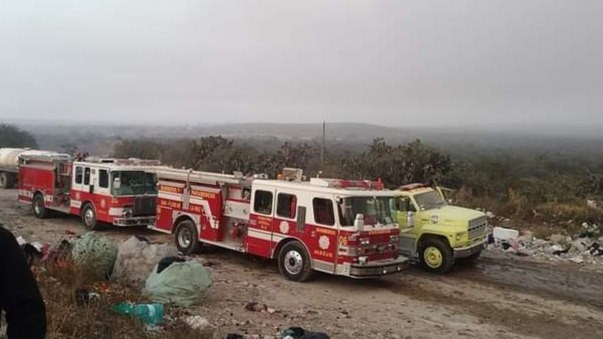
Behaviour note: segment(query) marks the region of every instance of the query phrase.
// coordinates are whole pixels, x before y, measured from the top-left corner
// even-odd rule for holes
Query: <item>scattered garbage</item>
[[[308,331],[300,327],[291,327],[283,331],[281,339],[331,339],[327,334],[320,332],[314,332]]]
[[[93,292],[89,292],[88,290],[84,289],[77,289],[75,292],[75,299],[78,306],[84,306],[89,304],[91,300],[95,300],[100,299],[100,294]]]
[[[152,301],[163,303],[172,303],[178,306],[188,307],[199,303],[208,295],[212,282],[209,271],[198,261],[192,260],[191,261],[179,262],[174,261],[170,265],[159,272],[159,263],[153,270],[146,281],[144,293],[150,297]]]
[[[259,302],[250,302],[245,305],[245,310],[250,311],[257,312],[261,312],[268,311],[268,309],[267,305],[258,303]]]
[[[591,224],[584,223],[579,233],[573,239],[571,236],[560,234],[554,234],[550,236],[548,240],[535,238],[528,232],[520,236],[518,231],[494,226],[493,233],[494,240],[489,246],[489,250],[496,250],[520,256],[528,256],[556,261],[565,261],[580,264],[584,263],[603,264],[603,248],[601,238],[595,239],[599,234],[599,226],[595,224]]]
[[[495,243],[500,243],[506,241],[511,241],[517,239],[519,235],[519,231],[512,229],[500,227],[494,227],[493,230],[493,235]]]
[[[152,304],[143,304],[123,303],[119,303],[113,307],[113,311],[117,312],[117,313],[134,317],[140,320],[145,324],[155,326],[159,325],[163,322],[164,314],[164,305],[156,303]]]
[[[185,262],[185,259],[180,257],[172,256],[168,256],[170,257],[165,257],[160,260],[157,266],[157,273],[160,273],[172,264],[172,263],[177,262]]]
[[[119,245],[114,268],[112,273],[111,278],[118,281],[135,284],[143,284],[151,271],[158,261],[165,257],[177,255],[177,250],[168,244],[151,244],[147,239],[142,237],[133,236]]]
[[[106,238],[101,236],[94,232],[89,232],[74,241],[72,251],[72,257],[75,264],[82,265],[86,265],[91,271],[93,273],[109,277],[114,265],[117,255],[117,246],[112,242]]]
[[[183,319],[184,322],[189,325],[192,329],[199,330],[203,330],[211,326],[209,321],[205,318],[197,315],[198,316],[189,316]]]

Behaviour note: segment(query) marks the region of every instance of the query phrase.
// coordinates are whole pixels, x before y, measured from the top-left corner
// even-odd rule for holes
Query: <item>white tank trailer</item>
[[[19,165],[19,157],[26,155],[41,155],[54,154],[57,152],[49,151],[32,150],[25,148],[0,148],[0,189],[14,188],[17,184]]]
[[[27,151],[27,149],[19,148],[0,148],[0,189],[9,188],[15,187],[17,180],[18,171],[19,155]]]

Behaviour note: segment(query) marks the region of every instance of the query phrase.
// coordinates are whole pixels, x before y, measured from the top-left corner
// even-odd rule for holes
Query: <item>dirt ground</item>
[[[199,255],[198,259],[214,264],[210,266],[214,280],[211,295],[202,306],[190,310],[191,314],[205,316],[222,334],[231,333],[272,335],[289,326],[300,326],[311,330],[327,332],[332,338],[571,338],[603,338],[603,267],[583,265],[551,263],[487,252],[474,267],[457,267],[452,273],[445,276],[429,275],[414,267],[400,275],[380,279],[358,281],[346,278],[317,274],[312,281],[305,283],[290,282],[280,276],[274,262],[219,249],[212,249],[207,253]],[[54,216],[45,220],[35,219],[28,206],[17,203],[15,190],[0,190],[0,222],[29,241],[54,242],[63,238],[86,233],[78,218],[67,216]],[[120,229],[109,227],[102,233],[115,240],[124,240],[135,234],[145,235],[153,240],[173,243],[171,237],[139,228]],[[267,305],[271,312],[248,312],[244,306],[251,301]]]

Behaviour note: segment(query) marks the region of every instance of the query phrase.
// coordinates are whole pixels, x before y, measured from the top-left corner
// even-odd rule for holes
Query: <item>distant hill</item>
[[[383,138],[391,144],[404,143],[418,139],[428,144],[450,152],[474,153],[495,150],[506,150],[532,152],[577,153],[600,154],[603,147],[603,134],[598,132],[595,128],[578,130],[562,126],[537,128],[519,125],[492,126],[444,127],[390,127],[361,123],[338,123],[326,123],[326,136],[327,144],[366,146],[375,138]],[[232,124],[213,124],[176,126],[124,125],[96,124],[51,124],[43,122],[18,122],[18,126],[32,133],[43,148],[61,150],[66,144],[76,144],[82,149],[97,154],[105,154],[111,151],[115,143],[121,138],[146,138],[157,139],[196,138],[209,135],[220,135],[233,139],[248,140],[258,145],[275,146],[285,141],[298,141],[320,143],[322,135],[322,123],[292,124],[266,123]]]

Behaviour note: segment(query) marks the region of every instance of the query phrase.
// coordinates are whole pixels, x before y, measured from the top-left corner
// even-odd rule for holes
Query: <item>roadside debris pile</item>
[[[584,223],[580,231],[573,237],[568,235],[554,234],[547,240],[534,237],[529,231],[521,235],[517,230],[499,227],[494,227],[490,244],[489,249],[522,256],[527,256],[554,261],[567,261],[579,264],[582,263],[603,264],[603,237],[600,236],[601,231],[598,225]]]
[[[138,285],[143,284],[148,277],[153,268],[162,258],[175,256],[178,254],[175,248],[166,244],[153,244],[147,239],[143,237],[133,236],[119,245],[117,256],[111,278],[116,281]]]
[[[212,282],[211,274],[201,262],[180,257],[174,248],[166,244],[154,244],[141,237],[133,237],[118,245],[97,232],[90,232],[78,237],[73,236],[54,245],[36,242],[30,243],[22,237],[16,237],[39,283],[46,301],[51,337],[60,336],[75,330],[101,332],[110,337],[156,337],[158,331],[162,337],[188,337],[211,338],[216,329],[207,319],[200,316],[186,316],[190,311],[189,307],[197,305],[209,295]],[[98,322],[99,317],[114,325],[104,325]]]

